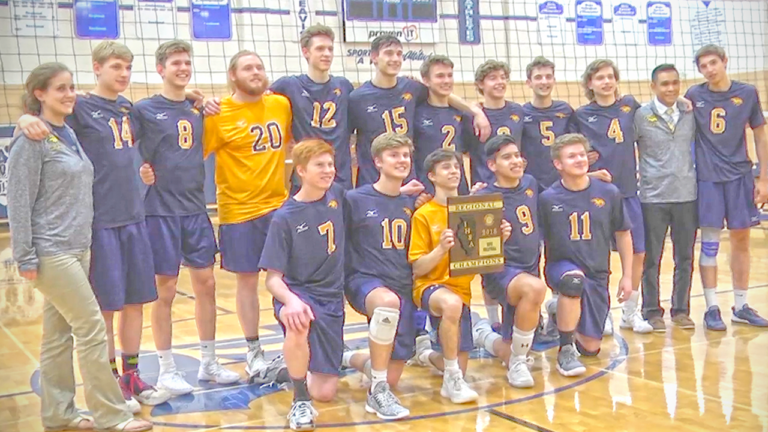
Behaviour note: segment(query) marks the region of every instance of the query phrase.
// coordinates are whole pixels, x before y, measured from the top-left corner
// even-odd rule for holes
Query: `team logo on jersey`
[[[49,144],[49,148],[54,151],[57,151],[61,149],[61,144],[59,138],[52,134],[46,138],[45,142]]]
[[[156,119],[159,120],[167,120],[168,118],[168,116],[166,112],[162,112],[155,115]]]
[[[597,197],[595,199],[594,197],[591,201],[596,207],[601,208],[605,206],[605,200],[601,198]]]
[[[366,109],[366,112],[369,113],[377,112],[377,105],[375,104],[370,106],[369,105]]]
[[[646,119],[647,121],[652,122],[657,122],[658,120],[657,116],[654,114],[652,114],[646,117]]]
[[[412,211],[412,210],[406,207],[403,208],[405,214],[409,217],[411,217],[413,212]]]
[[[122,107],[118,110],[121,112],[125,114],[125,113],[129,113],[130,111],[130,109],[128,108]]]
[[[196,108],[192,107],[194,108],[191,108],[190,110],[193,114],[197,116],[198,115],[200,115],[200,111]]]
[[[509,118],[515,122],[519,122],[520,121],[520,117],[518,115],[514,114],[513,113]]]
[[[598,119],[597,116],[591,116],[587,119],[589,123],[592,123],[597,122]]]
[[[528,197],[532,197],[534,193],[532,189],[529,188],[525,190],[525,195]]]
[[[342,94],[341,89],[337,88],[336,87],[333,91],[334,94],[338,96]]]
[[[403,100],[408,101],[412,100],[413,97],[411,93],[407,92],[403,94],[402,97]]]
[[[91,112],[91,115],[93,119],[98,119],[103,117],[103,115],[100,110],[96,110],[98,111]]]
[[[456,122],[461,122],[462,118],[461,116],[457,115],[453,117]]]
[[[553,212],[562,212],[563,210],[563,205],[552,205],[551,210]]]
[[[563,118],[569,117],[568,116],[568,115],[564,113],[560,112],[559,112],[555,114],[555,116],[562,119]]]
[[[366,218],[377,217],[378,215],[377,211],[376,209],[366,210]]]
[[[338,204],[336,200],[334,199],[333,199],[328,203],[327,207],[335,209],[338,208]]]
[[[522,120],[526,123],[532,122],[533,120],[532,116],[524,116],[524,120]]]
[[[486,214],[483,220],[486,226],[492,226],[495,219],[493,215],[494,214]]]
[[[433,120],[431,119],[423,119],[422,122],[422,126],[426,127],[427,126],[432,126],[433,124]]]
[[[701,108],[705,106],[705,102],[701,101],[697,101],[695,105],[697,108]]]
[[[308,229],[307,223],[302,223],[296,227],[296,233],[298,234],[302,232],[307,231]]]
[[[626,105],[624,105],[620,107],[620,110],[625,113],[629,113],[631,111],[631,107]]]
[[[743,99],[742,99],[738,97],[734,97],[730,99],[735,106],[739,106],[743,104]]]

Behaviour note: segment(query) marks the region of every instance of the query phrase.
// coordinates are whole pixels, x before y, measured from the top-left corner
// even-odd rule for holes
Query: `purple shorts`
[[[459,344],[459,352],[469,352],[474,349],[470,309],[465,303],[462,307],[462,311],[459,326],[459,335],[460,339]],[[433,316],[429,309],[429,301],[432,294],[439,289],[449,289],[442,285],[434,285],[427,288],[422,295],[421,303],[425,311],[429,312],[432,328],[438,330],[438,344],[440,344],[439,337],[439,326],[441,321],[440,317]]]
[[[310,353],[308,368],[310,372],[331,375],[339,375],[344,347],[343,338],[344,316],[344,298],[323,301],[293,290],[296,295],[312,309],[315,319],[311,324],[308,337],[308,341]],[[286,328],[280,319],[280,312],[284,304],[273,298],[274,313],[285,334]]]
[[[393,290],[392,292],[400,297],[400,314],[391,360],[407,360],[411,358],[415,344],[416,330],[414,321],[416,309],[415,305],[410,294],[404,296]],[[346,295],[347,299],[354,310],[363,315],[368,315],[365,306],[365,301],[370,292],[377,288],[386,286],[382,281],[374,278],[360,277],[352,277],[347,283]]]
[[[482,275],[482,283],[483,289],[487,292],[490,297],[502,304],[507,303],[507,289],[512,281],[519,275],[523,273],[527,273],[535,277],[539,277],[539,270],[538,266],[530,269],[524,269],[513,265],[505,264],[504,268],[499,272],[489,273]]]
[[[273,212],[270,212],[256,219],[234,224],[223,224],[219,226],[219,244],[221,255],[221,268],[234,273],[259,273],[259,263],[266,239]]]
[[[579,322],[577,326],[577,332],[585,336],[596,339],[602,339],[603,331],[610,307],[610,298],[608,290],[608,281],[598,281],[584,277],[586,282],[583,293],[581,297],[581,314]],[[573,263],[569,261],[560,261],[546,264],[545,271],[547,282],[554,290],[558,290],[558,284],[564,274],[573,271],[581,271],[581,269]]]
[[[151,239],[155,275],[178,276],[181,263],[189,267],[201,269],[214,265],[217,248],[212,224],[207,214],[203,213],[195,215],[179,216],[146,216],[146,225]]]
[[[645,253],[645,234],[643,217],[641,203],[637,196],[623,198],[623,203],[625,215],[630,221],[632,226],[630,230],[632,239],[633,253],[636,254]]]
[[[728,230],[746,229],[759,224],[759,211],[754,202],[754,178],[750,172],[740,178],[727,182],[712,182],[698,181],[698,200],[699,222],[700,227],[706,227],[722,229],[726,220]]]
[[[91,250],[90,281],[101,309],[105,311],[121,311],[126,304],[145,304],[157,299],[152,252],[145,221],[114,228],[94,229]]]

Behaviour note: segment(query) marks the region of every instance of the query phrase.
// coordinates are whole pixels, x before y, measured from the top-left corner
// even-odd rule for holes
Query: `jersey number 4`
[[[253,153],[261,153],[267,151],[268,146],[275,150],[281,149],[283,137],[281,129],[278,123],[273,121],[266,124],[266,131],[263,126],[258,124],[251,126],[250,133],[255,136],[252,148],[253,148]],[[266,135],[266,142],[262,142],[265,138]]]
[[[608,138],[614,139],[615,143],[619,144],[624,142],[624,135],[618,118],[614,118],[611,122],[607,134]]]

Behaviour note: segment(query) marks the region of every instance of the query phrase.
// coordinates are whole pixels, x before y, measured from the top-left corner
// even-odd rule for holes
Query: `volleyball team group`
[[[453,94],[455,64],[446,56],[434,55],[421,64],[420,79],[400,76],[404,46],[392,35],[379,36],[370,44],[375,76],[356,89],[345,77],[330,75],[336,35],[328,26],[311,25],[299,40],[309,72],[270,83],[261,57],[243,50],[230,59],[227,74],[232,93],[220,100],[189,88],[193,65],[191,44],[178,39],[160,44],[155,54],[163,91],[133,104],[122,95],[130,83],[133,54],[126,46],[109,40],[92,49],[96,87],[88,93],[76,93],[72,72],[60,62],[37,66],[26,78],[25,114],[19,119],[9,158],[8,206],[13,252],[21,276],[34,282],[45,298],[40,363],[42,422],[46,430],[149,431],[151,422],[133,416],[145,405],[157,405],[195,390],[173,361],[171,315],[181,265],[190,272],[200,349],[198,380],[234,385],[242,375],[219,364],[216,355],[215,255],[221,253],[221,268],[235,274],[237,315],[247,344],[245,372],[249,384],[290,383],[295,396],[287,419],[291,430],[314,430],[317,413],[312,402],[329,402],[335,398],[341,368],[358,370],[370,379],[365,411],[388,421],[411,415],[395,393],[406,364],[442,371],[441,397],[458,404],[475,402],[479,396],[465,380],[469,351],[481,347],[506,365],[509,384],[517,389],[534,387],[529,351],[535,340],[559,341],[556,369],[568,378],[586,373],[582,359],[599,355],[602,337],[613,333],[609,283],[611,251],[618,251],[621,267],[616,297],[621,304],[620,327],[639,333],[664,332],[667,325],[659,294],[659,267],[667,231],[671,231],[675,269],[669,316],[673,326],[694,329],[689,307],[695,240],[701,238],[699,266],[706,304],[703,322],[706,331],[726,331],[717,293],[717,257],[722,229],[728,228],[733,289],[730,322],[767,328],[768,322],[748,305],[750,228],[759,223],[758,205],[768,201],[768,138],[756,87],[728,78],[726,51],[712,44],[699,49],[694,60],[706,81],[682,92],[679,73],[672,63],[655,66],[649,79],[654,98],[643,105],[632,96],[618,93],[619,69],[611,60],[594,60],[584,72],[581,84],[589,103],[576,109],[554,98],[555,64],[539,56],[526,67],[526,83],[533,97],[523,105],[505,99],[511,69],[503,61],[487,60],[476,69],[474,83],[483,102],[472,104]],[[481,275],[487,319],[470,311],[472,275],[450,276],[449,253],[466,234],[448,226],[447,201],[450,196],[501,193],[504,219],[491,227],[503,239],[504,270]],[[267,361],[259,340],[260,308],[258,290],[260,270],[285,336],[283,354]],[[160,369],[156,385],[147,384],[138,372],[144,305],[151,302],[151,324]],[[368,319],[368,351],[350,350],[343,342],[346,303]],[[215,155],[218,214],[218,237],[206,210],[204,158]],[[84,416],[75,405],[73,351],[77,350],[86,404],[92,416]],[[747,151],[746,129],[752,128],[759,169],[756,176]],[[286,178],[286,158],[295,166],[289,183]],[[121,370],[116,359],[115,339],[120,340]]]

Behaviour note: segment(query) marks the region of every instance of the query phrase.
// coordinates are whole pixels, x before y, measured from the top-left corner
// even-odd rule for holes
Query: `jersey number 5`
[[[554,143],[555,139],[555,134],[550,130],[553,125],[553,121],[541,121],[540,124],[540,132],[542,136],[541,144],[545,146],[550,146]]]
[[[122,119],[121,127],[118,127],[117,121],[111,117],[108,123],[112,131],[114,140],[114,149],[122,149],[124,146],[124,142],[129,147],[133,147],[133,140],[129,118],[125,115]]]
[[[608,138],[614,139],[615,143],[619,144],[624,142],[624,135],[618,118],[614,118],[611,122],[607,134]]]
[[[726,122],[724,117],[726,113],[725,109],[721,108],[715,108],[711,111],[710,120],[710,129],[713,134],[721,134],[725,132],[726,126]]]
[[[333,222],[330,220],[318,226],[318,229],[321,235],[327,236],[327,252],[330,256],[336,249],[334,231],[334,227]]]
[[[258,124],[251,126],[250,131],[251,134],[256,136],[253,143],[253,153],[259,153],[267,151],[267,143],[272,149],[277,150],[281,148],[283,139],[281,129],[278,123],[273,121],[266,124],[266,132],[264,127]],[[266,134],[267,136],[267,141],[269,142],[261,143]]]

